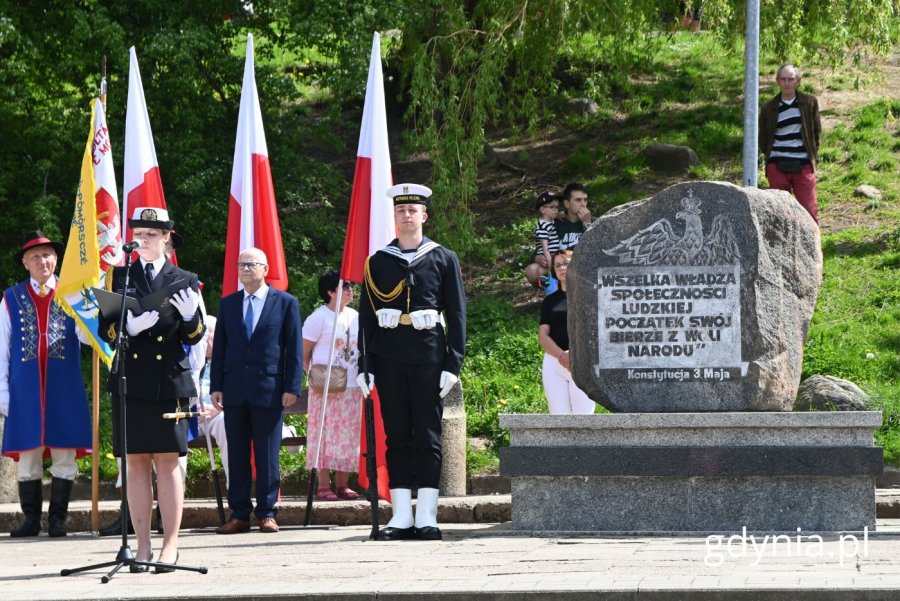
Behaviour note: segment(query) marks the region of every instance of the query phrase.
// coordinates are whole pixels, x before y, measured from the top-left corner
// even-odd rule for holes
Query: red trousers
[[[779,170],[775,162],[768,162],[765,169],[767,180],[771,188],[791,192],[818,224],[818,211],[816,191],[816,176],[811,164],[803,165],[800,172],[792,173],[786,173]]]

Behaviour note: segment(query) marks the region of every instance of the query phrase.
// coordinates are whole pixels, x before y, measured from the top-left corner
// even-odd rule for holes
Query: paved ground
[[[764,542],[763,537],[730,540],[691,536],[630,537],[624,536],[531,536],[511,531],[507,524],[444,523],[444,542],[370,542],[366,526],[304,528],[297,526],[286,527],[278,534],[216,535],[208,530],[182,530],[180,546],[181,563],[207,566],[208,573],[139,574],[119,573],[107,584],[101,584],[102,569],[62,577],[59,570],[114,560],[121,544],[118,538],[96,538],[84,532],[61,539],[14,539],[0,536],[0,598],[4,601],[58,599],[340,599],[558,599],[789,599],[793,601],[844,599],[897,600],[900,596],[900,520],[879,520],[878,531],[857,539],[826,536],[822,542],[808,538]],[[157,550],[162,538],[153,535]]]

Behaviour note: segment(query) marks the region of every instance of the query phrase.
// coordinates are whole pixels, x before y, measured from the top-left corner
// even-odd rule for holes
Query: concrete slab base
[[[704,532],[740,532],[743,528],[756,532],[874,531],[876,514],[875,479],[883,470],[882,450],[874,445],[873,431],[881,424],[880,412],[831,412],[819,413],[618,414],[573,416],[501,415],[501,425],[510,428],[510,447],[501,451],[501,473],[512,480],[512,528],[530,531]]]

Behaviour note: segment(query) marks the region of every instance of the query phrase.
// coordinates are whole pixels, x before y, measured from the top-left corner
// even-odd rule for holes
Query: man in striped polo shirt
[[[791,192],[817,223],[818,211],[816,192],[816,159],[821,137],[821,125],[817,97],[796,91],[801,79],[801,72],[792,63],[780,66],[776,74],[776,80],[781,92],[763,106],[760,113],[759,132],[759,146],[765,156],[766,162],[765,171],[770,187]]]

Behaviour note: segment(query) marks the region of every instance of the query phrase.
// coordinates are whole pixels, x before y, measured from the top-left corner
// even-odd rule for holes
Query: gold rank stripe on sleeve
[[[198,324],[197,327],[192,333],[188,334],[188,338],[193,338],[197,336],[202,332],[204,324],[203,323],[202,319],[198,320]]]

